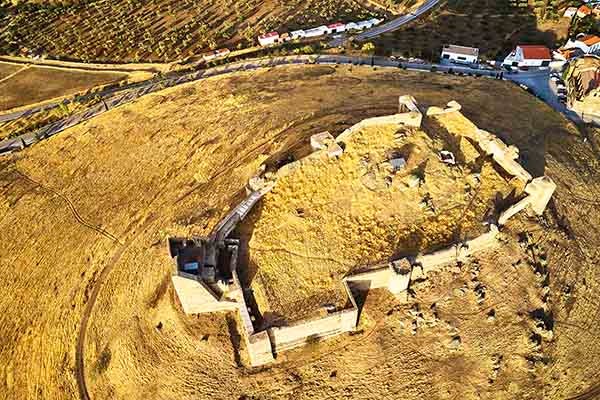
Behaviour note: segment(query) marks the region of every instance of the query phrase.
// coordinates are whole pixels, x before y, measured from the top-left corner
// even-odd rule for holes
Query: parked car
[[[560,73],[556,72],[552,72],[550,75],[551,77],[555,77],[561,79],[562,77]]]
[[[561,81],[561,79],[559,77],[552,75],[551,74],[550,79],[551,81],[557,83]]]
[[[555,86],[557,86],[557,90],[565,89],[566,91],[566,85],[565,87],[564,83],[559,83]]]
[[[562,88],[561,88],[557,90],[558,94],[565,94],[565,95],[567,94],[567,90]]]

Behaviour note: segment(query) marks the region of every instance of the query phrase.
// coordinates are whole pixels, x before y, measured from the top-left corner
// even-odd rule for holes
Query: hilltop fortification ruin
[[[347,129],[335,138],[327,132],[313,135],[310,142],[312,154],[271,171],[264,168],[247,184],[248,197],[227,214],[207,238],[173,238],[169,240],[169,251],[176,265],[172,280],[175,291],[185,313],[191,314],[228,311],[238,312],[241,320],[241,330],[251,367],[272,363],[277,354],[305,344],[355,330],[359,322],[360,306],[357,294],[379,288],[386,289],[400,301],[406,301],[412,281],[425,278],[433,271],[462,262],[502,245],[501,227],[520,211],[541,216],[555,189],[555,184],[546,176],[534,177],[518,163],[519,151],[515,146],[509,146],[493,134],[480,129],[462,114],[460,104],[453,100],[444,108],[430,107],[423,113],[413,96],[400,96],[398,114],[366,119]],[[362,143],[363,138],[352,143],[355,136],[370,129],[382,134],[391,132],[396,142],[406,145],[412,135],[418,135],[425,124],[444,133],[449,149],[440,150],[435,172],[447,170],[447,176],[453,177],[461,175],[452,169],[460,165],[484,165],[484,161],[492,163],[507,186],[514,187],[518,200],[501,210],[488,210],[486,219],[472,222],[472,226],[479,226],[475,237],[462,237],[420,252],[392,257],[373,265],[356,265],[337,282],[343,288],[342,301],[325,306],[325,310],[303,318],[290,318],[286,324],[261,322],[262,303],[255,298],[257,288],[240,279],[240,268],[248,268],[240,260],[242,242],[231,235],[238,224],[246,219],[258,202],[284,180],[294,179],[294,173],[317,162],[321,171],[335,167],[347,154]],[[405,153],[389,150],[384,161],[377,164],[378,170],[362,176],[361,180],[372,192],[397,187],[407,191],[416,190],[423,182],[425,172],[414,172],[428,161],[416,166]],[[488,191],[493,193],[495,182],[481,182],[486,178],[481,173],[469,171],[468,177],[473,187],[491,186]],[[417,206],[433,218],[438,211],[430,198],[426,196]],[[371,160],[360,159],[360,163],[367,165]]]

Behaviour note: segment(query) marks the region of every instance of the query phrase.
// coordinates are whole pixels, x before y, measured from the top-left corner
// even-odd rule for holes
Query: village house
[[[565,11],[563,15],[563,16],[567,18],[571,18],[575,16],[576,15],[578,10],[577,7],[568,7]]]
[[[552,55],[550,51],[547,47],[540,45],[517,45],[515,49],[507,56],[503,62],[503,65],[517,67],[543,67],[548,66],[552,60]]]
[[[581,34],[574,40],[570,40],[562,47],[567,50],[577,48],[581,49],[584,54],[600,54],[600,37],[593,35],[587,35]]]
[[[258,41],[261,46],[266,46],[274,44],[278,42],[280,37],[278,32],[273,31],[275,32],[270,32],[265,34],[258,37]]]
[[[583,18],[591,14],[592,14],[592,9],[589,7],[585,5],[583,5],[579,7],[576,14],[578,18]]]
[[[447,60],[451,62],[463,64],[476,64],[478,61],[479,49],[477,48],[463,46],[453,45],[444,45],[442,50],[441,57],[442,61]]]
[[[329,30],[326,26],[320,26],[318,27],[309,29],[304,31],[304,37],[316,37],[325,35],[331,32]]]
[[[345,31],[346,29],[346,25],[340,22],[338,22],[331,24],[327,25],[327,27],[331,32],[332,33],[340,33]]]

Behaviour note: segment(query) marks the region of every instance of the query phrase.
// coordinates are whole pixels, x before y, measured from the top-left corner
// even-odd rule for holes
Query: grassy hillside
[[[76,351],[82,326],[88,326],[82,345],[87,388],[93,399],[196,398],[200,399],[297,398],[489,398],[522,399],[563,398],[587,387],[596,375],[599,277],[596,271],[600,239],[598,198],[600,177],[597,155],[560,116],[524,91],[499,81],[353,67],[310,66],[278,68],[215,78],[149,95],[128,106],[118,108],[21,152],[0,160],[0,362],[0,399],[78,398]],[[275,367],[254,372],[238,366],[235,322],[232,316],[187,317],[180,311],[169,282],[171,266],[165,240],[172,235],[206,234],[243,194],[244,183],[265,159],[285,158],[288,150],[324,129],[336,134],[362,118],[395,112],[398,94],[414,94],[423,105],[443,104],[454,98],[461,102],[465,114],[482,127],[521,147],[527,168],[538,176],[545,170],[559,185],[550,213],[540,221],[521,219],[508,228],[507,247],[502,252],[442,273],[414,287],[415,297],[406,306],[380,292],[370,294],[362,315],[361,332],[284,355]],[[537,326],[529,315],[545,302],[552,307],[554,335],[539,346],[530,339]],[[550,295],[544,296],[545,279],[534,268],[541,253],[549,270]],[[516,244],[521,232],[531,233],[531,251]],[[480,284],[485,287],[486,297],[479,303]]]

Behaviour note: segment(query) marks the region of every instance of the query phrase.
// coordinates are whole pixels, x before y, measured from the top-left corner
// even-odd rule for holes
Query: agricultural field
[[[196,398],[201,399],[314,399],[319,398],[402,399],[561,399],[580,393],[596,382],[600,338],[597,331],[600,249],[599,219],[600,165],[593,135],[585,142],[577,129],[543,103],[518,88],[503,81],[361,67],[295,66],[241,73],[188,84],[148,95],[129,105],[118,108],[13,155],[0,158],[0,380],[0,391],[6,399],[76,399],[84,376],[88,394],[94,399]],[[237,331],[235,315],[185,316],[169,283],[173,266],[166,247],[169,236],[205,235],[244,195],[244,185],[263,162],[276,163],[307,145],[309,136],[327,129],[335,135],[364,118],[394,113],[402,94],[415,94],[423,107],[459,100],[465,115],[481,127],[520,147],[523,165],[535,175],[547,174],[559,185],[548,212],[539,220],[520,215],[504,229],[506,247],[478,260],[440,272],[413,287],[414,295],[406,304],[375,290],[364,300],[359,331],[281,355],[272,367],[250,371]]]
[[[544,44],[552,48],[564,41],[568,33],[569,19],[543,19],[540,15],[540,9],[529,7],[526,0],[449,0],[437,8],[428,15],[398,30],[384,35],[375,40],[378,55],[399,55],[409,57],[416,57],[438,61],[443,44],[455,44],[480,48],[480,57],[485,60],[503,59],[518,43]]]
[[[8,78],[0,81],[0,111],[8,110],[45,101],[56,98],[71,95],[100,86],[118,82],[128,77],[128,74],[111,72],[93,72],[78,70],[71,70],[37,66],[31,66],[24,68],[20,68],[17,73]],[[5,65],[13,65],[0,63],[0,66]]]
[[[418,0],[362,0],[366,3],[380,10],[384,10],[392,15],[403,14],[408,12],[419,6],[423,2]]]
[[[18,54],[22,51],[64,59],[107,62],[172,61],[220,47],[239,48],[256,44],[257,35],[277,29],[283,30],[315,26],[329,22],[363,19],[378,15],[353,0],[294,0],[290,1],[270,0],[161,0],[97,0],[90,1],[54,3],[50,2],[25,2],[15,6],[4,5],[4,9],[0,9],[0,54]]]

